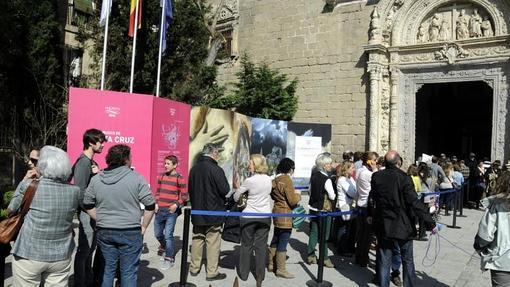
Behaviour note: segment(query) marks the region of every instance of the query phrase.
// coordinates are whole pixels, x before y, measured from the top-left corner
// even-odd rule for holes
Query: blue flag
[[[162,45],[161,54],[163,55],[166,49],[166,39],[167,31],[169,26],[173,20],[173,12],[172,1],[170,0],[161,0],[160,5],[162,8],[164,3],[163,20],[163,24],[160,30],[162,34]]]

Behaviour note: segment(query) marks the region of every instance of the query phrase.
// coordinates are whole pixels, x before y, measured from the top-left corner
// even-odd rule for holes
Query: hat
[[[475,157],[475,153],[472,152],[468,155],[471,157]]]

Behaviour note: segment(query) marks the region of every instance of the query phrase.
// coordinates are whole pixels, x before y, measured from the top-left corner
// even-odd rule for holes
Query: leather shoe
[[[222,280],[226,278],[227,276],[226,274],[222,273],[218,273],[216,276],[212,277],[207,277],[206,280],[209,281]]]

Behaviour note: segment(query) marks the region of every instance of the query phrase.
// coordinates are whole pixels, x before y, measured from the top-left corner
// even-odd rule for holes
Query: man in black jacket
[[[373,220],[373,224],[378,240],[378,248],[377,253],[378,267],[377,274],[381,287],[385,287],[389,286],[391,261],[393,250],[396,245],[400,247],[403,267],[403,279],[404,287],[409,286],[414,286],[415,276],[415,271],[413,259],[413,238],[416,233],[416,228],[414,224],[413,216],[417,216],[423,220],[428,231],[436,231],[434,222],[424,204],[419,201],[410,177],[400,169],[402,161],[399,155],[396,151],[390,151],[385,155],[386,165],[386,169],[373,174],[371,181],[371,191],[368,206],[370,216],[369,220]]]
[[[202,154],[190,171],[189,180],[189,192],[192,208],[196,210],[225,211],[225,206],[226,196],[230,190],[230,186],[224,172],[217,162],[222,148],[213,144],[206,144],[202,150]],[[195,277],[200,271],[203,247],[205,242],[206,248],[207,265],[206,272],[206,281],[220,280],[226,278],[226,274],[218,272],[218,265],[220,250],[222,227],[224,221],[224,217],[212,216],[192,215],[193,231],[191,254],[190,274]]]

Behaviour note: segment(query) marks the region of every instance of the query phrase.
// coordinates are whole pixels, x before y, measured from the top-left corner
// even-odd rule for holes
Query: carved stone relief
[[[492,21],[487,12],[473,5],[465,5],[451,4],[439,8],[429,17],[422,21],[418,29],[416,36],[417,43],[437,42],[470,39],[470,38],[489,37],[494,36]]]
[[[467,52],[459,45],[455,43],[446,43],[441,50],[434,53],[434,56],[436,60],[447,60],[449,64],[453,64],[459,58],[464,58],[469,55],[469,52]]]
[[[492,158],[502,158],[510,155],[510,133],[506,133],[506,123],[509,93],[507,81],[510,74],[510,39],[507,35],[507,29],[510,21],[510,2],[503,0],[474,0],[453,2],[449,0],[381,0],[374,10],[370,27],[370,40],[365,49],[369,56],[368,71],[370,75],[369,149],[383,152],[393,148],[397,149],[408,159],[414,158],[416,108],[415,95],[422,85],[428,83],[470,81],[486,81],[494,90],[493,109]],[[382,29],[382,41],[377,37]],[[505,137],[508,142],[505,146]]]

